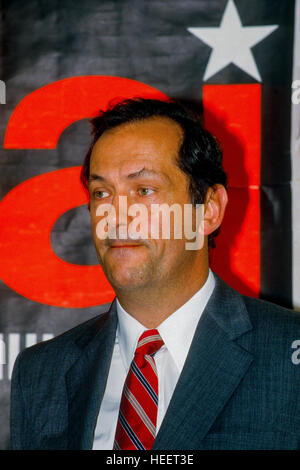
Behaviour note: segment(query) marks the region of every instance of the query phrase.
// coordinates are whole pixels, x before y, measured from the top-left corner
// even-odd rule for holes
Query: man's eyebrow
[[[99,181],[103,182],[107,180],[103,177],[103,176],[95,174],[90,174],[88,180],[88,182],[89,184],[94,181]]]
[[[144,167],[140,170],[129,174],[128,173],[127,178],[131,179],[146,176],[158,176],[162,177],[167,176],[162,173],[156,171],[152,169],[148,169]]]
[[[132,179],[140,177],[154,176],[158,176],[160,177],[169,179],[168,175],[167,174],[158,172],[152,169],[148,169],[144,167],[142,169],[132,173],[128,174],[127,177],[128,179]],[[92,173],[91,175],[90,173],[88,180],[88,184],[90,184],[94,181],[102,182],[106,182],[107,181],[105,177],[101,176],[102,175]]]

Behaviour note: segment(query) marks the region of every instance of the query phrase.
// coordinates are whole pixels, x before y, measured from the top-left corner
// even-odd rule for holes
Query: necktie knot
[[[152,330],[147,330],[140,336],[135,353],[135,355],[153,355],[161,348],[164,343],[157,329],[150,329]]]

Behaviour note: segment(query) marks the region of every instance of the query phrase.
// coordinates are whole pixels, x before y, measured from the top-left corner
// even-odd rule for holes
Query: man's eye
[[[140,188],[138,191],[141,196],[146,196],[151,194],[155,191],[149,188]]]
[[[94,192],[94,197],[97,199],[102,199],[108,196],[108,192],[99,190],[95,191]]]

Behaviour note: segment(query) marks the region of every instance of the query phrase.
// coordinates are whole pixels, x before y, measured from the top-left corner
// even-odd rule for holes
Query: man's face
[[[90,209],[93,237],[99,260],[110,283],[116,289],[158,288],[183,281],[188,282],[188,276],[193,276],[199,257],[199,250],[186,251],[184,234],[182,239],[151,238],[151,204],[179,204],[183,208],[184,204],[191,204],[189,192],[188,178],[177,166],[176,161],[183,136],[182,128],[175,122],[167,118],[156,117],[133,123],[127,123],[105,132],[96,143],[92,152],[90,164]],[[132,240],[127,232],[127,240],[121,239],[120,234],[127,220],[127,228],[133,219],[127,214],[122,213],[119,196],[126,196],[128,209],[132,204],[142,204],[148,209],[149,235],[147,239]],[[110,219],[110,229],[115,223],[117,238],[100,239],[96,232],[97,225],[102,218],[95,214],[101,204],[112,204],[115,210],[115,219]]]

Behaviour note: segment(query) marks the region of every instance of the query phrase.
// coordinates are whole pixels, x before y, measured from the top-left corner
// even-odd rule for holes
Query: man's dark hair
[[[221,184],[227,188],[227,178],[223,168],[222,159],[222,150],[216,138],[202,126],[200,114],[192,107],[174,100],[162,101],[153,99],[135,98],[128,99],[111,106],[106,110],[100,112],[98,116],[91,120],[93,138],[84,161],[81,173],[81,181],[84,187],[88,190],[90,159],[94,145],[105,131],[126,123],[130,123],[154,117],[166,117],[178,123],[183,131],[183,140],[179,150],[178,167],[189,177],[189,188],[192,204],[204,204],[208,188],[213,187],[217,184]],[[209,236],[209,246],[214,247],[213,238],[217,235],[218,230]]]

